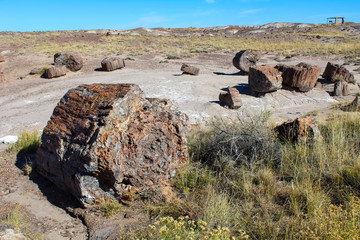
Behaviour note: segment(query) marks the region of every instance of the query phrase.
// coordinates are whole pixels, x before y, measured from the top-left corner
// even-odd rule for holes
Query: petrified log
[[[255,66],[257,62],[260,58],[260,54],[256,51],[252,50],[243,50],[239,52],[238,52],[233,59],[233,65],[238,69],[246,73],[250,72],[249,71],[249,68]]]
[[[317,66],[304,63],[299,63],[298,65],[294,66],[280,65],[276,66],[276,68],[283,72],[282,75],[283,80],[283,84],[289,86],[298,90],[302,92],[306,92],[311,90],[315,85],[320,75],[320,68]]]
[[[65,65],[60,65],[58,66],[51,67],[47,69],[46,70],[44,74],[44,77],[49,79],[66,75],[67,69]]]
[[[126,202],[133,193],[146,189],[158,188],[170,183],[170,178],[174,177],[177,166],[189,160],[185,137],[189,127],[186,115],[176,110],[175,106],[168,100],[160,99],[146,99],[140,88],[134,84],[95,84],[91,85],[81,85],[68,91],[56,106],[50,119],[43,131],[42,143],[36,154],[37,171],[64,190],[73,194],[85,206],[89,203],[109,197]]]
[[[227,92],[224,92],[220,93],[219,97],[220,105],[222,106],[226,106],[231,109],[236,109],[241,107],[242,105],[242,101],[241,96],[238,90],[229,86],[227,89]]]
[[[341,81],[345,81],[350,83],[354,83],[355,82],[354,75],[347,70],[344,66],[341,66],[337,64],[334,64],[330,62],[328,62],[326,67],[322,75],[324,79],[334,82]]]
[[[183,64],[181,68],[181,72],[182,70],[184,74],[185,73],[193,75],[198,75],[200,70],[199,68],[185,64]]]
[[[344,81],[338,81],[338,82],[334,84],[334,96],[346,96],[350,95],[350,91],[348,83]]]
[[[80,70],[83,66],[83,61],[81,57],[76,53],[56,53],[54,56],[54,61],[55,65],[64,65],[71,71],[75,71],[73,72]]]
[[[5,59],[3,55],[1,53],[0,55],[0,62],[5,62]]]
[[[290,141],[294,143],[302,141],[308,142],[309,141],[316,141],[321,139],[322,138],[319,130],[315,121],[308,117],[304,118],[297,118],[293,120],[290,120],[276,127],[275,130],[281,140],[286,141]]]
[[[250,87],[254,92],[265,93],[276,91],[282,87],[282,74],[279,70],[272,67],[268,65],[263,65],[265,66],[258,66],[251,67],[249,68],[248,83]]]
[[[120,69],[125,67],[125,60],[121,58],[115,57],[108,57],[104,59],[103,59],[101,63],[102,69],[104,71],[113,71],[117,69]]]

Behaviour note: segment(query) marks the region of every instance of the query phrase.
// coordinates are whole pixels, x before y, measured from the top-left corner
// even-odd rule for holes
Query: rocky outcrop
[[[283,84],[296,89],[302,92],[306,92],[311,90],[315,85],[320,75],[320,68],[317,66],[304,63],[299,63],[299,64],[295,66],[279,65],[274,68],[276,68],[280,71],[282,71]]]
[[[74,72],[80,70],[83,66],[83,61],[81,57],[76,53],[56,53],[54,56],[54,61],[55,65],[65,65],[67,69]]]
[[[279,70],[272,67],[268,65],[263,65],[265,66],[251,67],[249,68],[248,83],[252,91],[260,93],[266,93],[275,91],[281,88],[282,86],[282,74]]]
[[[20,233],[16,233],[14,230],[9,228],[10,229],[6,229],[3,231],[2,232],[0,228],[0,239],[3,240],[27,240],[30,238],[27,238],[24,234]]]
[[[125,60],[121,58],[115,57],[109,57],[104,59],[103,59],[101,63],[102,69],[104,71],[112,71],[126,67],[125,66]]]
[[[225,106],[231,109],[236,109],[241,107],[242,105],[242,101],[241,96],[238,90],[229,86],[227,89],[227,92],[220,93],[219,98],[220,104],[221,106]]]
[[[59,66],[51,67],[45,70],[44,77],[49,79],[66,75],[67,69],[65,65],[61,65]]]
[[[346,96],[350,95],[350,89],[348,83],[344,81],[338,81],[338,82],[334,84],[334,96]]]
[[[85,206],[97,199],[112,198],[125,202],[131,199],[134,194],[145,189],[158,188],[168,184],[170,178],[174,177],[178,165],[188,161],[188,154],[186,145],[185,134],[188,130],[187,116],[178,111],[174,105],[168,100],[162,99],[146,99],[140,88],[133,84],[94,84],[92,85],[81,85],[68,91],[56,106],[50,119],[43,131],[42,143],[36,154],[36,163],[38,172],[66,191],[72,193]]]
[[[350,83],[354,83],[355,82],[354,75],[347,70],[344,66],[341,66],[337,64],[334,64],[330,62],[329,61],[322,75],[324,79],[334,82],[341,81],[345,81]]]
[[[233,64],[236,68],[245,73],[248,73],[250,67],[256,66],[257,61],[260,59],[260,55],[257,51],[251,50],[242,50],[237,53],[233,59]]]
[[[316,141],[321,139],[321,135],[316,123],[311,119],[308,117],[306,118],[296,118],[296,119],[285,122],[275,128],[275,131],[278,135],[281,140],[286,141],[290,141],[294,143],[302,141],[308,142],[311,141]]]
[[[181,68],[181,71],[186,74],[194,75],[198,75],[200,71],[200,69],[196,67],[185,64],[183,64]]]

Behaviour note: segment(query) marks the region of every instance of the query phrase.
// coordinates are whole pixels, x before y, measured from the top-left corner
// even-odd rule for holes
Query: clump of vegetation
[[[41,143],[41,137],[38,130],[34,130],[32,133],[27,131],[22,131],[19,136],[17,142],[11,145],[9,149],[9,151],[14,151],[24,153],[35,153],[39,147]]]
[[[123,209],[123,205],[117,201],[113,199],[106,199],[100,202],[100,210],[104,216],[112,216],[118,213]]]
[[[165,217],[161,218],[153,224],[146,227],[131,232],[127,234],[123,233],[120,239],[161,239],[166,240],[181,239],[185,240],[196,239],[219,239],[223,240],[238,239],[247,239],[250,237],[243,231],[239,231],[235,233],[232,233],[229,228],[218,227],[216,228],[208,227],[207,223],[201,220],[197,221],[192,220],[187,216],[185,217],[180,217],[177,219],[170,217]]]
[[[22,209],[20,205],[18,204],[16,204],[7,216],[6,220],[5,220],[0,223],[12,225],[11,226],[14,228],[15,231],[19,232],[23,227],[25,221],[22,213]]]
[[[189,138],[189,147],[192,158],[190,163],[184,166],[178,173],[173,182],[179,193],[177,197],[171,201],[153,206],[152,216],[172,217],[149,226],[140,232],[132,232],[133,238],[148,239],[170,238],[179,234],[175,225],[184,224],[178,217],[185,216],[195,224],[202,221],[206,224],[206,229],[229,229],[227,237],[238,237],[237,233],[242,232],[250,239],[334,239],[338,237],[342,239],[356,239],[360,231],[359,215],[360,207],[360,146],[358,142],[360,134],[360,118],[359,114],[335,113],[326,121],[318,122],[323,139],[315,142],[284,143],[277,140],[272,127],[267,121],[267,117],[261,116],[246,122],[241,120],[230,122],[215,120],[203,129],[193,133]],[[193,232],[198,230],[198,226],[191,229],[183,228],[181,238],[204,236]],[[209,239],[228,239],[226,238],[213,238]]]

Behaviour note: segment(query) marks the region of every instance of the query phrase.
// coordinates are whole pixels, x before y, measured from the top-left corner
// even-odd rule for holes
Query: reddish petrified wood
[[[42,174],[61,188],[73,194],[85,206],[95,200],[110,197],[122,201],[128,201],[130,196],[134,193],[149,188],[160,188],[169,183],[169,179],[174,177],[177,166],[189,160],[186,144],[185,134],[188,130],[187,116],[176,110],[175,106],[168,100],[160,99],[146,99],[140,88],[133,84],[94,84],[92,85],[82,85],[67,92],[57,105],[43,132],[41,145],[36,156],[37,170]]]
[[[347,70],[344,66],[341,66],[337,64],[334,64],[330,62],[329,61],[322,75],[324,79],[334,82],[339,81],[345,81],[351,83],[355,82],[354,75]]]
[[[263,65],[265,66],[258,66],[250,67],[249,69],[248,82],[250,87],[254,92],[265,93],[276,91],[282,87],[282,74],[279,70],[272,67],[268,65]]]

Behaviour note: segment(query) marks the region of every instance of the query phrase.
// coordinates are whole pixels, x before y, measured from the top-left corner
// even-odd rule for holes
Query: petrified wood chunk
[[[315,121],[314,121],[308,117],[304,118],[295,118],[297,119],[287,121],[280,125],[275,128],[275,131],[282,140],[286,141],[290,141],[294,143],[301,141],[306,141],[304,142],[320,140],[321,139],[321,135],[319,130]]]
[[[241,96],[238,90],[229,86],[227,89],[227,92],[224,92],[220,93],[219,97],[220,105],[222,106],[226,106],[231,109],[236,109],[241,107],[242,105],[242,101]]]
[[[350,91],[348,83],[344,81],[338,81],[338,82],[334,84],[334,96],[346,96],[350,95]]]
[[[330,62],[329,61],[322,75],[324,79],[334,82],[339,81],[345,81],[350,83],[354,83],[355,82],[354,75],[347,70],[344,66],[341,66],[337,64],[334,64]]]
[[[298,65],[294,66],[280,65],[276,66],[276,68],[283,72],[282,75],[283,80],[283,84],[297,89],[302,92],[306,92],[311,90],[315,85],[320,75],[320,68],[317,66],[304,63],[299,63]]]
[[[250,67],[249,69],[248,82],[250,87],[254,92],[265,93],[276,91],[282,87],[282,73],[278,70],[268,65],[263,65],[265,66],[258,66]]]
[[[0,62],[5,62],[5,59],[3,55],[1,53],[0,55]]]
[[[44,77],[50,79],[56,77],[58,77],[66,75],[67,70],[66,66],[62,65],[58,65],[60,66],[51,67],[47,69],[46,70],[44,74]]]
[[[64,65],[71,71],[75,71],[73,72],[80,70],[83,66],[83,61],[81,57],[76,53],[56,53],[54,56],[54,61],[55,65]]]
[[[196,67],[185,64],[183,64],[181,68],[181,72],[182,71],[185,73],[193,75],[198,75],[200,71],[200,69]]]
[[[41,145],[36,155],[37,170],[44,176],[66,191],[70,192],[85,206],[95,200],[109,197],[125,202],[132,193],[155,187],[160,187],[169,183],[169,179],[174,176],[178,165],[188,161],[188,154],[185,137],[188,130],[187,116],[178,111],[174,105],[168,100],[160,99],[146,99],[140,88],[134,84],[95,84],[91,85],[81,85],[68,91],[56,106],[52,115],[43,132]]]
[[[103,59],[101,63],[102,69],[104,71],[113,71],[117,69],[120,69],[125,67],[125,60],[121,58],[115,57],[108,57],[104,59]]]
[[[250,72],[249,71],[249,68],[255,66],[257,62],[260,58],[260,54],[256,51],[252,50],[243,50],[239,52],[238,52],[233,59],[233,65],[238,69],[246,73]]]

